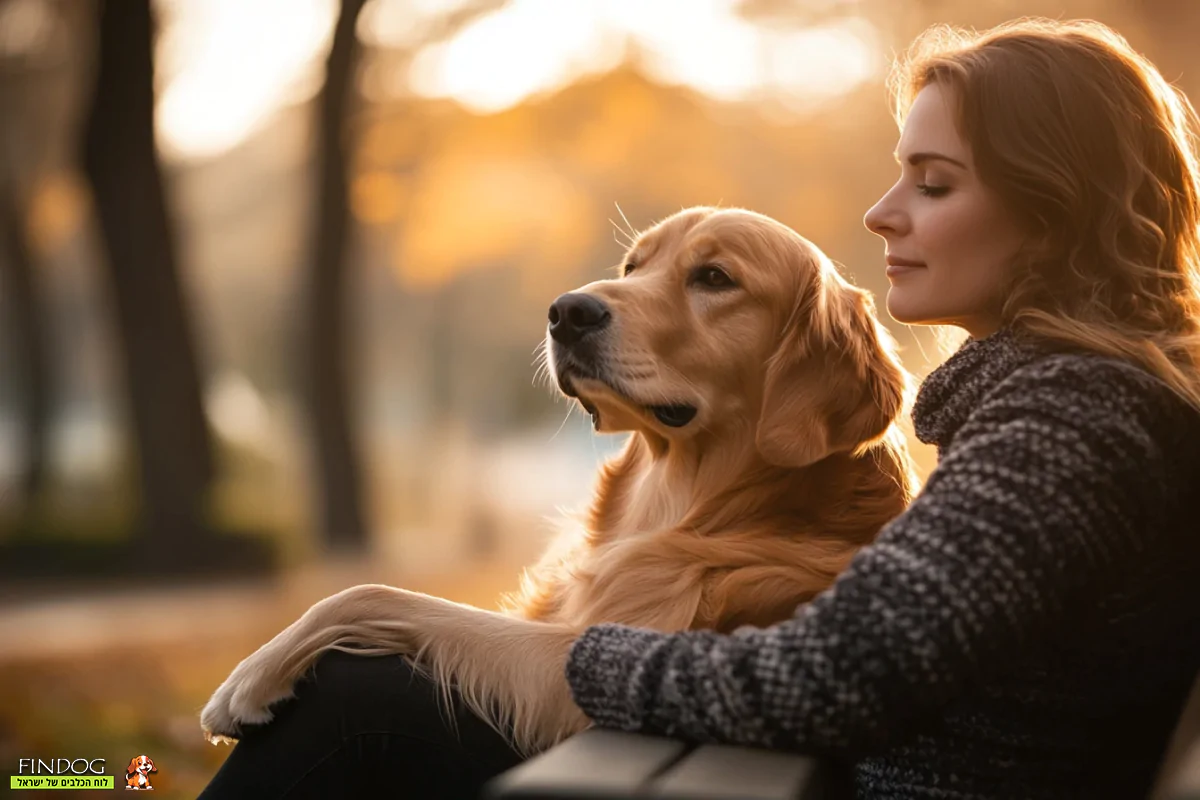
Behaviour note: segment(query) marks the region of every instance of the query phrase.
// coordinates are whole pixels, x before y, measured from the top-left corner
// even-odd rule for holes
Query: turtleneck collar
[[[922,442],[936,445],[942,453],[967,418],[989,392],[1015,370],[1037,358],[1043,349],[1010,328],[1004,328],[981,339],[970,339],[922,382],[913,409],[913,422],[916,435]]]

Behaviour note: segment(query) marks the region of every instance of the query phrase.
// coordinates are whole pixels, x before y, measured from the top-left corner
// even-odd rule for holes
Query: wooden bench
[[[674,740],[592,728],[495,778],[484,790],[485,800],[631,800],[635,798],[657,798],[671,800],[844,800],[853,796],[847,769],[829,760],[734,746],[702,746],[693,748]],[[1199,678],[1181,715],[1150,800],[1200,800],[1200,682]]]
[[[1164,759],[1157,784],[1150,800],[1200,800],[1200,677],[1198,677],[1177,724]]]
[[[593,728],[504,773],[489,784],[483,795],[488,800],[621,800],[650,797],[668,800],[839,800],[852,797],[848,773],[825,760],[751,748],[707,745],[693,748],[674,740]]]

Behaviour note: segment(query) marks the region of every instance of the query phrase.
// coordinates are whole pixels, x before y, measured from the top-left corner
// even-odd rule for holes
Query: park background
[[[746,206],[778,218],[814,241],[881,300],[886,289],[881,242],[862,228],[861,215],[894,181],[896,131],[884,85],[890,59],[930,23],[988,26],[1017,16],[1092,17],[1115,26],[1193,97],[1200,91],[1200,4],[1190,0],[637,0],[0,0],[0,776],[15,774],[18,757],[106,757],[119,782],[128,758],[147,752],[160,767],[154,784],[168,797],[194,797],[228,752],[203,743],[196,712],[235,663],[327,593],[376,579],[489,607],[552,535],[557,514],[586,502],[597,463],[622,445],[622,437],[594,437],[587,417],[533,378],[548,305],[559,293],[616,272],[624,236],[688,205]],[[918,378],[941,359],[931,334],[886,321]],[[932,451],[915,447],[923,473],[932,468]]]

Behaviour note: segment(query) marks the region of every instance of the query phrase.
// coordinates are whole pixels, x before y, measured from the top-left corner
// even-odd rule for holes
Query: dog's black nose
[[[611,319],[611,315],[606,305],[601,301],[587,294],[579,293],[567,293],[558,297],[550,307],[548,316],[550,335],[558,342],[568,345],[573,344],[588,334],[596,332],[606,327]]]

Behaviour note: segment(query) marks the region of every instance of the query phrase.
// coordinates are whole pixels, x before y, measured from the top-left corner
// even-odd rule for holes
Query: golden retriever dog
[[[616,279],[596,281],[557,299],[550,309],[545,356],[560,389],[590,412],[596,431],[632,432],[624,449],[603,466],[583,529],[556,540],[498,612],[383,585],[358,585],[314,604],[300,619],[239,664],[202,710],[201,723],[211,741],[236,738],[243,724],[269,722],[271,705],[291,696],[295,683],[325,650],[404,654],[440,684],[446,697],[453,686],[471,709],[529,755],[589,725],[569,694],[564,665],[572,641],[590,624],[610,621],[665,631],[706,628],[723,631],[781,621],[831,584],[853,555],[906,506],[915,489],[915,473],[896,423],[911,383],[894,355],[894,343],[877,322],[870,294],[849,285],[822,252],[788,227],[744,210],[699,208],[677,213],[636,238]]]

